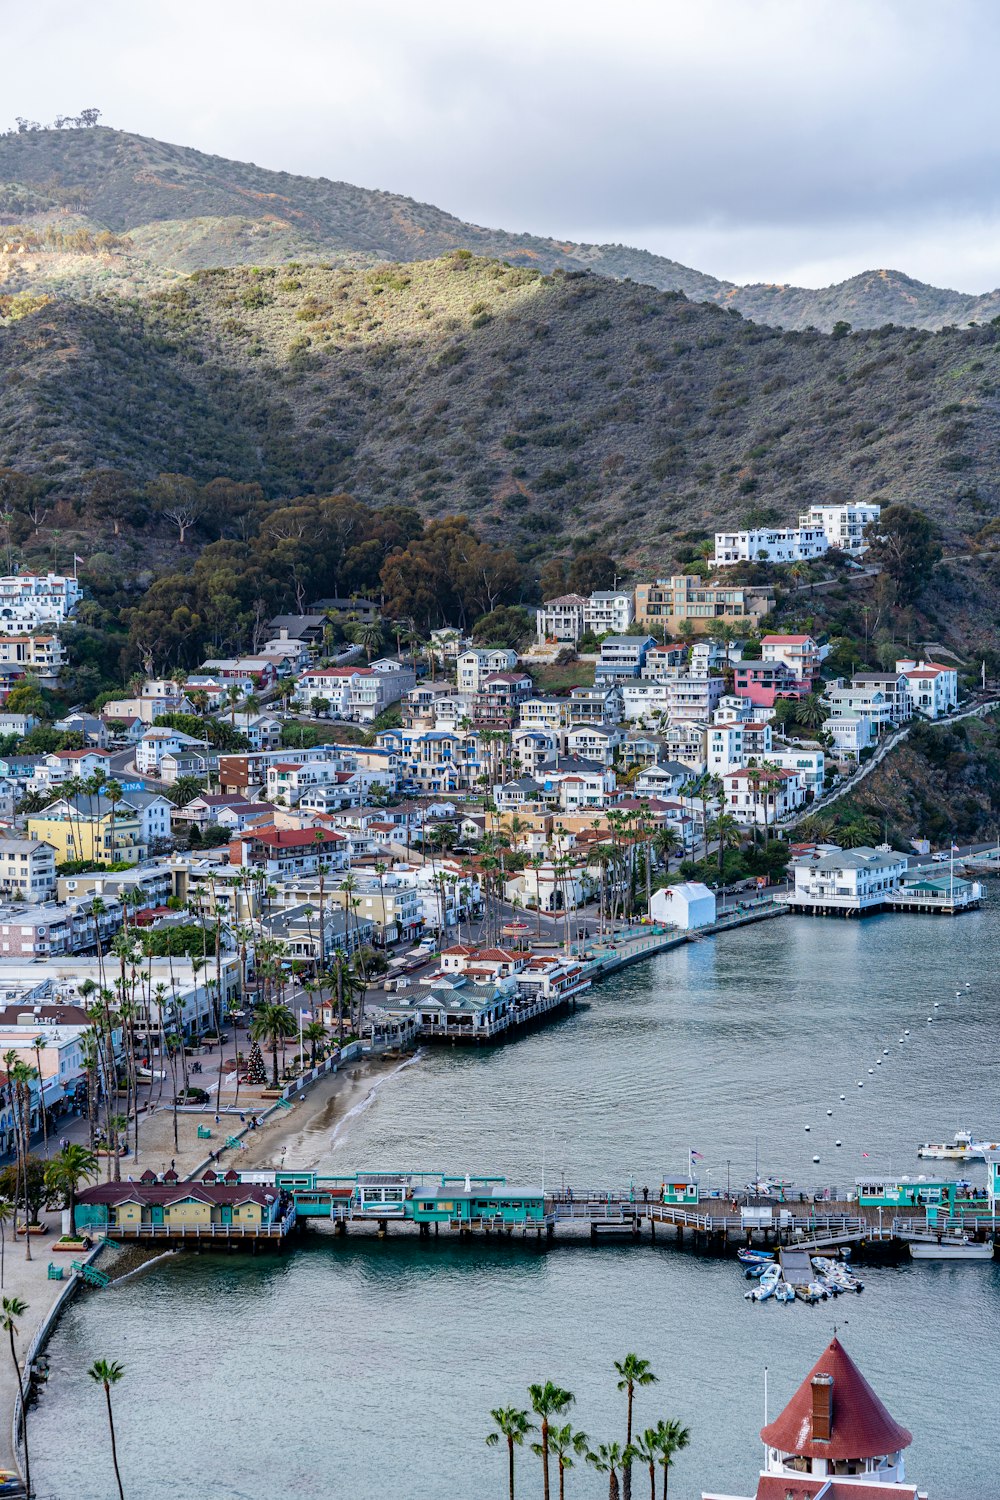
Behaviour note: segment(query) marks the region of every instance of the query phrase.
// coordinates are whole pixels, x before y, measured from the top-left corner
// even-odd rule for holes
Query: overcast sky
[[[406,0],[299,0],[288,6],[259,0],[96,0],[34,0],[31,5],[4,7],[4,53],[17,62],[4,76],[5,125],[19,115],[44,121],[94,105],[106,124],[262,165],[402,192],[481,224],[563,237],[640,245],[730,280],[823,285],[868,268],[891,267],[940,285],[976,292],[1000,286],[1000,93],[994,80],[1000,49],[999,0],[571,0]]]

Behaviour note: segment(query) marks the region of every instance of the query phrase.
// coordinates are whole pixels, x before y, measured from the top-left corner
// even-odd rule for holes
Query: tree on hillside
[[[879,519],[867,526],[865,534],[869,544],[868,559],[882,568],[877,590],[883,602],[890,605],[905,606],[914,603],[929,582],[942,553],[933,523],[923,512],[903,504],[894,504],[883,508]]]
[[[615,580],[619,570],[615,560],[607,553],[597,550],[581,551],[569,566],[567,577],[568,590],[585,596],[595,591],[615,588]]]
[[[478,645],[502,645],[518,651],[533,636],[533,626],[526,610],[516,604],[500,607],[474,621],[472,632],[474,642]]]
[[[154,511],[178,528],[178,544],[184,545],[189,531],[205,510],[206,503],[203,490],[191,479],[181,474],[163,473],[146,486],[146,496]]]

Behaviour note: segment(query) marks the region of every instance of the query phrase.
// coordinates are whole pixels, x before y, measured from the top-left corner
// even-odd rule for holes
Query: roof
[[[762,1440],[782,1453],[836,1460],[861,1459],[892,1453],[910,1446],[912,1434],[896,1422],[835,1336],[778,1418],[760,1431]],[[812,1439],[813,1377],[824,1374],[832,1378],[832,1418],[830,1439],[826,1441]]]
[[[545,601],[544,608],[548,609],[554,607],[576,607],[581,608],[588,602],[585,597],[574,593],[570,593]]]
[[[892,851],[878,851],[866,846],[862,846],[849,850],[833,850],[820,858],[808,857],[802,862],[811,870],[818,870],[824,872],[850,868],[862,868],[898,866],[906,860],[906,855]]]
[[[343,835],[315,827],[303,830],[268,828],[260,829],[252,835],[252,840],[276,849],[285,848],[297,848],[326,843],[338,843],[343,841]],[[238,836],[235,842],[242,841]]]
[[[274,1201],[277,1195],[276,1190],[253,1184],[236,1184],[193,1182],[145,1182],[128,1181],[98,1184],[80,1191],[77,1195],[78,1203],[116,1204],[133,1201],[146,1205],[167,1205],[192,1200],[205,1203],[233,1205],[246,1202],[266,1204]]]
[[[761,644],[799,644],[812,643],[813,637],[803,634],[770,634],[761,638]]]

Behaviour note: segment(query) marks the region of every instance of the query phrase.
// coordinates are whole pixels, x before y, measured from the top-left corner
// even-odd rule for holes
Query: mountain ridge
[[[215,266],[278,265],[290,260],[336,260],[351,264],[433,259],[459,248],[547,272],[588,270],[617,280],[630,280],[736,310],[746,318],[784,328],[831,330],[841,321],[860,329],[889,323],[932,329],[1000,316],[1000,289],[977,295],[934,287],[892,269],[866,271],[826,288],[804,288],[778,283],[737,285],[640,248],[614,244],[590,244],[472,225],[437,207],[394,192],[264,168],[99,125],[93,129],[33,130],[0,135],[0,246],[18,228],[43,237],[49,229],[95,239],[109,233],[128,243],[79,249],[21,242],[0,250],[0,293],[90,295],[97,290],[148,291],[190,272]]]

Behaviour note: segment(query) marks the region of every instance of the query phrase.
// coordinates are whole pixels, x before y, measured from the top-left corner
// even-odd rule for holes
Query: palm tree
[[[529,1386],[529,1395],[533,1411],[540,1417],[540,1442],[532,1448],[542,1458],[543,1474],[543,1500],[550,1500],[549,1453],[550,1417],[562,1415],[575,1399],[574,1395],[548,1380],[544,1384],[533,1384]]]
[[[653,847],[658,858],[662,861],[664,868],[668,871],[671,857],[677,852],[681,841],[677,829],[669,825],[662,825],[653,836]]]
[[[326,1041],[327,1035],[326,1027],[320,1020],[313,1020],[303,1028],[302,1039],[310,1045],[311,1053],[311,1066],[316,1066],[318,1048]]]
[[[619,1500],[620,1489],[619,1488],[618,1471],[623,1465],[624,1457],[620,1443],[615,1442],[600,1444],[596,1451],[587,1452],[587,1461],[593,1465],[597,1471],[609,1474],[609,1500]]]
[[[523,1445],[524,1439],[528,1432],[534,1430],[534,1424],[530,1422],[528,1412],[513,1406],[509,1406],[491,1410],[491,1416],[496,1426],[496,1430],[490,1432],[486,1439],[487,1446],[494,1447],[498,1446],[502,1439],[506,1442],[508,1451],[509,1500],[514,1500],[515,1490],[515,1448]]]
[[[723,881],[725,853],[727,849],[739,846],[742,838],[739,823],[733,815],[720,811],[715,817],[709,820],[707,830],[709,837],[718,841],[718,867],[720,883]]]
[[[6,1232],[6,1225],[14,1218],[15,1206],[10,1200],[0,1198],[0,1291],[4,1285],[4,1256]]]
[[[549,1449],[557,1457],[559,1485],[559,1500],[564,1500],[565,1471],[574,1466],[574,1455],[581,1455],[587,1453],[589,1441],[586,1434],[581,1431],[574,1431],[568,1423],[560,1427],[553,1427],[549,1434]],[[533,1451],[540,1451],[540,1444],[532,1444]]]
[[[281,1042],[295,1036],[297,1029],[294,1016],[288,1006],[281,1002],[269,1001],[255,1010],[250,1029],[251,1039],[255,1041],[267,1041],[272,1051],[272,1088],[277,1089],[279,1085],[278,1070],[278,1047]]]
[[[46,1187],[65,1196],[69,1217],[69,1229],[73,1232],[76,1197],[81,1181],[98,1176],[99,1164],[96,1154],[85,1146],[77,1143],[69,1143],[46,1165],[44,1178]]]
[[[41,1051],[46,1048],[47,1042],[45,1036],[37,1035],[33,1038],[32,1045],[34,1051],[39,1082],[40,1112],[43,1135],[43,1154],[48,1157],[47,1132],[47,1121],[44,1094],[44,1085],[41,1067]]]
[[[828,716],[828,711],[821,698],[816,693],[811,693],[798,702],[795,717],[799,723],[808,728],[820,729]]]
[[[656,1500],[656,1464],[658,1460],[658,1452],[656,1430],[652,1428],[648,1428],[639,1436],[635,1438],[630,1446],[630,1455],[634,1460],[647,1466],[651,1490],[650,1500]]]
[[[628,1353],[621,1361],[614,1361],[614,1367],[619,1377],[617,1389],[627,1394],[627,1428],[625,1456],[623,1466],[623,1483],[624,1500],[630,1500],[631,1492],[631,1465],[629,1451],[632,1445],[632,1431],[634,1394],[636,1386],[644,1387],[656,1382],[658,1377],[652,1372],[649,1362],[632,1353]]]
[[[124,1369],[117,1361],[96,1360],[88,1371],[90,1378],[103,1387],[106,1401],[111,1443],[113,1464],[120,1500],[124,1500],[124,1494],[117,1456],[117,1451],[111,1397],[111,1387],[123,1379]]]
[[[18,1330],[15,1320],[24,1316],[28,1309],[28,1304],[19,1298],[3,1296],[1,1305],[0,1323],[9,1336],[10,1352],[15,1371],[20,1400],[21,1424],[24,1445],[25,1465],[25,1481],[26,1493],[29,1500],[32,1493],[29,1450],[27,1432],[27,1411],[24,1400],[24,1390],[21,1370],[17,1358],[15,1342]]]
[[[654,1435],[658,1461],[663,1469],[662,1500],[668,1500],[668,1479],[670,1466],[676,1453],[681,1451],[690,1444],[690,1430],[674,1418],[658,1422]]]
[[[357,644],[361,645],[365,651],[367,661],[370,663],[373,653],[381,649],[384,642],[384,636],[380,625],[376,622],[368,622],[360,627],[356,634]]]
[[[876,821],[871,817],[863,816],[844,824],[837,830],[837,838],[842,848],[849,849],[874,845],[879,836],[879,827]]]

